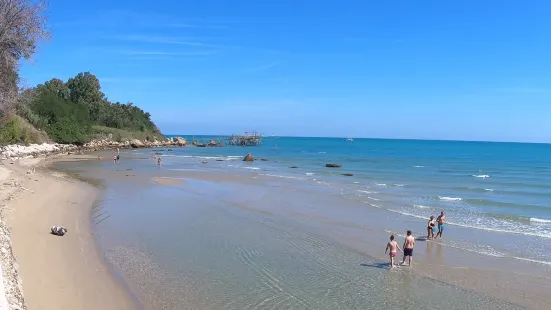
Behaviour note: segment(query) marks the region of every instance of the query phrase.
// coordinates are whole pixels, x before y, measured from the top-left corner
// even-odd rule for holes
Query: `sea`
[[[83,178],[100,180],[105,191],[92,216],[97,242],[115,271],[128,285],[148,309],[383,309],[521,309],[525,306],[499,297],[481,283],[479,288],[440,275],[439,269],[453,272],[459,268],[503,273],[511,272],[551,277],[551,206],[551,144],[541,144],[372,139],[265,137],[259,147],[195,147],[121,150],[121,163],[115,164],[109,160],[58,164],[58,168],[78,174]],[[413,267],[389,268],[384,249],[392,233],[401,244],[407,229],[418,238]],[[442,239],[426,241],[427,218],[438,216],[444,210],[447,220]],[[252,163],[241,160],[249,152],[255,159]],[[158,167],[153,156],[161,156],[162,166]],[[195,139],[210,140],[209,136],[194,136]],[[172,180],[168,183],[158,182],[158,178]],[[337,168],[325,167],[337,163]]]

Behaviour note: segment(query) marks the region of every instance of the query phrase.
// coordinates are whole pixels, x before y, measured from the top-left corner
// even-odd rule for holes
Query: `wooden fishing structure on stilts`
[[[233,135],[229,138],[228,145],[239,146],[258,146],[262,144],[262,135],[254,130],[250,135],[248,131],[247,133],[246,131],[244,135]]]

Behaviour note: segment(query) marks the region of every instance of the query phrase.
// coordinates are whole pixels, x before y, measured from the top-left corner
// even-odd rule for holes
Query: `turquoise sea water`
[[[116,165],[109,161],[61,164],[64,168],[76,170],[85,177],[105,179],[106,193],[94,215],[98,239],[109,259],[131,284],[150,309],[397,309],[407,304],[409,309],[520,309],[515,305],[475,292],[420,276],[450,266],[472,267],[502,271],[516,270],[543,276],[551,274],[551,260],[545,253],[551,252],[551,145],[533,144],[396,140],[268,137],[260,147],[174,148],[144,149],[121,151],[121,163]],[[410,272],[406,269],[387,270],[384,246],[391,232],[400,236],[410,228],[418,238],[424,235],[427,217],[446,211],[448,223],[443,240],[437,243],[418,241],[415,257],[421,272]],[[161,186],[150,181],[151,176],[181,179],[186,183]],[[162,153],[163,166],[159,169],[151,158],[153,151]],[[248,152],[258,159],[251,163],[241,161]],[[342,164],[342,168],[325,168],[326,163]]]
[[[165,156],[179,159],[167,161],[166,169],[176,169],[177,161],[220,160],[226,161],[212,169],[251,169],[268,176],[302,180],[306,182],[325,183],[331,187],[340,190],[343,195],[370,205],[413,217],[426,218],[431,215],[437,216],[440,211],[446,211],[451,225],[489,231],[551,239],[551,144],[537,144],[405,140],[359,139],[350,142],[342,138],[275,138],[264,138],[262,146],[254,148],[241,148],[237,147],[177,149]],[[269,159],[250,165],[240,161],[246,152],[250,152],[257,158]],[[342,168],[335,169],[325,168],[326,163],[342,163]],[[343,177],[341,173],[353,173],[354,177]],[[293,170],[290,166],[299,167]]]

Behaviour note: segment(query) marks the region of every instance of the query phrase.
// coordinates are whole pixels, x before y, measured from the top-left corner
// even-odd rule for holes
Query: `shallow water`
[[[415,275],[405,266],[389,271],[385,261],[364,255],[331,240],[311,229],[285,217],[263,212],[251,211],[222,202],[220,198],[195,192],[193,186],[214,192],[219,184],[196,182],[189,191],[176,187],[151,187],[133,195],[117,184],[107,184],[109,189],[102,207],[109,211],[110,219],[101,223],[99,238],[111,260],[126,274],[129,281],[142,284],[140,294],[152,309],[383,309],[396,309],[407,305],[408,309],[444,308],[449,309],[496,309],[497,304],[502,309],[521,309],[516,306],[479,294]]]
[[[151,309],[355,309],[407,308],[412,309],[518,309],[515,305],[419,275],[439,272],[435,265],[512,272],[547,277],[551,274],[551,261],[543,254],[551,251],[551,146],[538,144],[446,142],[439,141],[359,140],[349,143],[343,139],[269,138],[262,147],[190,148],[156,150],[163,153],[163,166],[160,170],[150,157],[152,150],[122,151],[122,162],[116,166],[110,162],[60,163],[60,167],[96,179],[104,179],[105,196],[94,218],[98,239],[109,259]],[[428,216],[437,214],[446,210],[448,223],[443,242],[418,242],[415,254],[416,272],[403,267],[388,271],[383,250],[390,233],[397,234],[400,243],[406,229],[411,229],[417,237],[424,235]],[[162,186],[149,181],[153,177],[179,178],[185,183]],[[253,163],[242,163],[242,155],[251,151],[259,159]],[[344,166],[338,169],[325,168],[325,163],[338,163]],[[342,173],[355,174],[347,178]]]

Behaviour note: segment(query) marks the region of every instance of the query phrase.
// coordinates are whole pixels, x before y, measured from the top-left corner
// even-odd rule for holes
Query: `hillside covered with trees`
[[[164,138],[159,130],[151,120],[151,115],[130,102],[122,104],[118,102],[109,102],[102,92],[99,80],[92,73],[87,72],[78,74],[66,82],[55,78],[26,91],[32,99],[27,104],[18,106],[16,110],[18,115],[34,127],[47,133],[52,140],[59,143],[84,143],[96,138],[110,138],[117,141],[121,141],[125,139],[137,138],[143,140],[151,140]]]
[[[26,144],[50,141],[61,143],[72,143],[81,144],[97,138],[106,138],[116,141],[129,140],[135,138],[142,140],[159,140],[164,138],[157,127],[151,120],[151,115],[131,103],[110,102],[101,90],[100,81],[92,74],[88,72],[80,73],[66,81],[54,78],[32,88],[24,89],[20,88],[19,63],[22,59],[30,59],[34,53],[38,43],[49,38],[50,34],[46,26],[46,3],[42,1],[20,0],[0,1],[0,145],[22,143]]]

